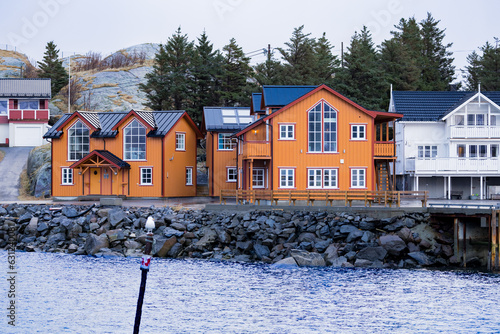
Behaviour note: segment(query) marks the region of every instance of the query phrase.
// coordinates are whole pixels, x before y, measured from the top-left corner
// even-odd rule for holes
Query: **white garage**
[[[10,134],[11,141],[9,143],[9,147],[32,146],[39,146],[44,144],[47,142],[43,139],[43,135],[45,131],[45,124],[24,123],[22,124],[10,123],[11,136]]]

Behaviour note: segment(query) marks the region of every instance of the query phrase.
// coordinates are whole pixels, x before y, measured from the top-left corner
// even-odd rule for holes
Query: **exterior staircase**
[[[388,191],[392,190],[392,180],[390,176],[390,171],[389,162],[387,161],[378,161],[376,164],[376,180],[377,190],[382,191]]]

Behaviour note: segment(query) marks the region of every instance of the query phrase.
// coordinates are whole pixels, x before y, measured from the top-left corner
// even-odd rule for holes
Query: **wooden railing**
[[[374,156],[377,157],[393,157],[395,156],[394,147],[394,142],[375,142],[374,149]]]
[[[9,112],[9,119],[14,120],[48,120],[49,118],[49,110],[47,109],[26,110],[16,109],[11,109]]]
[[[269,158],[270,156],[270,142],[264,141],[259,141],[255,142],[245,142],[243,145],[243,157],[244,159],[251,158],[260,158],[258,157]]]
[[[394,204],[399,208],[402,200],[420,200],[423,208],[427,206],[428,195],[428,191],[375,191],[353,190],[344,191],[340,190],[234,190],[222,189],[220,195],[220,204],[227,204],[227,199],[234,199],[236,204],[255,203],[259,205],[261,201],[268,201],[277,206],[279,201],[288,201],[288,205],[295,205],[297,201],[305,201],[307,205],[313,206],[316,201],[324,201],[326,205],[333,206],[333,201],[338,201],[343,202],[345,206],[352,207],[352,201],[363,202],[365,207],[370,206],[375,203],[390,207]]]

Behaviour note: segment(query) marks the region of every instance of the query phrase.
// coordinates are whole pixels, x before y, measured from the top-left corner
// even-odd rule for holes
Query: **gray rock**
[[[253,246],[255,253],[256,257],[258,260],[262,260],[265,257],[269,257],[270,253],[270,251],[268,247],[264,245],[258,244],[254,244]]]
[[[74,253],[78,250],[78,246],[75,244],[70,244],[68,248],[68,253]]]
[[[47,224],[43,221],[41,222],[39,222],[37,229],[38,232],[42,232],[47,230],[48,228]]]
[[[381,246],[390,254],[394,256],[399,256],[401,252],[405,249],[406,249],[406,244],[399,236],[395,235],[384,235],[379,238]]]
[[[98,236],[94,234],[89,234],[86,240],[84,247],[86,254],[90,255],[94,255],[99,252],[102,248],[106,248],[109,247],[109,242],[107,236],[104,234]]]
[[[325,261],[322,256],[318,253],[313,253],[301,250],[296,249],[292,249],[291,251],[291,255],[295,260],[300,267],[307,266],[324,266],[326,265]]]
[[[377,260],[381,261],[386,257],[387,253],[387,252],[383,247],[379,246],[377,247],[367,247],[361,250],[357,253],[356,258],[359,259],[367,260],[371,262],[373,262]]]
[[[412,252],[407,254],[410,257],[418,263],[419,265],[424,266],[430,266],[434,264],[435,262],[423,252]]]
[[[181,237],[184,235],[184,232],[170,227],[166,227],[163,231],[163,235],[167,238],[171,238],[173,236],[180,238]]]
[[[352,225],[342,225],[340,228],[339,232],[342,234],[348,234],[354,231],[359,231],[357,230],[359,229]]]
[[[258,223],[254,221],[248,225],[247,230],[248,233],[255,233],[259,231],[260,231],[260,227]]]
[[[349,233],[346,239],[346,242],[349,243],[353,242],[358,239],[359,239],[363,236],[364,232],[360,230],[357,229]]]
[[[323,255],[325,261],[327,265],[332,265],[333,260],[335,260],[338,256],[338,248],[333,244],[332,244],[328,246]]]
[[[80,235],[79,234],[83,232],[82,226],[81,226],[78,224],[72,224],[74,225],[70,228],[72,229],[68,231],[68,236],[70,239],[72,238],[76,238]]]
[[[159,248],[157,252],[155,254],[159,256],[160,257],[164,257],[168,255],[174,246],[175,245],[177,244],[177,237],[176,239],[175,235],[164,241],[163,244],[160,244],[161,248]],[[177,250],[172,253],[173,255],[174,253],[176,257],[178,253]]]
[[[225,244],[229,244],[231,241],[232,240],[230,235],[227,231],[227,230],[219,226],[218,225],[215,229],[216,232],[219,239],[221,243]]]
[[[171,247],[167,254],[167,256],[173,258],[177,258],[179,255],[182,249],[182,245],[181,244],[177,242]]]
[[[72,218],[70,217],[74,217],[78,215],[78,212],[74,207],[70,206],[64,206],[62,209],[62,214],[67,217]]]
[[[141,243],[138,242],[133,240],[127,240],[124,242],[124,246],[128,249],[138,249],[142,247]]]
[[[319,241],[314,244],[314,248],[320,253],[322,253],[330,246],[330,242],[326,240],[324,241]]]
[[[365,243],[367,243],[374,239],[374,235],[373,233],[369,231],[365,231],[363,234],[362,238],[361,236],[361,241]]]
[[[362,230],[374,230],[376,226],[376,221],[370,218],[366,218],[362,220],[361,220],[359,224],[359,228]]]
[[[343,255],[347,258],[348,261],[353,261],[356,257],[357,253],[354,251],[350,251]]]
[[[106,232],[106,234],[108,238],[110,243],[112,243],[122,241],[126,239],[124,233],[122,229],[117,229],[115,230],[110,230]]]
[[[99,228],[99,224],[94,222],[95,223],[90,223],[89,228],[91,232],[92,232],[98,229]]]
[[[25,229],[25,233],[29,235],[36,235],[37,231],[38,223],[38,217],[32,217],[29,223],[26,227]]]
[[[35,174],[31,176],[31,183],[33,187],[32,194],[36,197],[49,197],[51,194],[51,164],[49,158],[49,162],[44,163],[41,168],[38,169]]]
[[[252,241],[248,240],[246,241],[238,241],[236,244],[236,248],[239,249],[240,249],[245,252],[250,250],[251,249],[253,244]]]
[[[209,228],[204,230],[204,234],[203,236],[195,245],[198,249],[202,249],[213,243],[217,240],[217,233],[212,229]]]
[[[186,230],[186,226],[180,223],[172,223],[170,226],[170,227],[179,231],[184,231]]]
[[[64,241],[66,240],[66,236],[65,233],[57,233],[49,236],[47,240],[46,245],[54,245],[58,243],[59,242]]]
[[[120,222],[126,218],[126,214],[123,212],[121,208],[116,208],[118,209],[113,209],[108,212],[108,220],[111,225],[113,228],[117,226]]]
[[[18,222],[18,223],[22,223],[30,221],[32,217],[32,214],[28,212],[27,212],[23,214],[19,217]]]
[[[349,263],[346,257],[342,256],[340,257],[339,257],[332,259],[330,263],[327,264],[331,266],[334,267],[346,267],[346,264]]]
[[[354,267],[366,268],[371,267],[373,262],[369,260],[365,259],[361,259],[359,258],[355,260]]]
[[[293,257],[287,257],[275,263],[270,267],[275,268],[291,269],[296,268],[299,266]]]

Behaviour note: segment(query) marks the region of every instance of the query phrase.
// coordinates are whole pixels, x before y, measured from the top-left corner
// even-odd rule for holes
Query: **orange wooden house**
[[[325,85],[319,86],[264,86],[261,94],[254,94],[252,111],[261,118],[231,136],[237,139],[238,163],[238,189],[289,190],[329,189],[334,190],[391,190],[393,185],[393,175],[395,156],[394,121],[403,115],[367,110]]]
[[[255,117],[250,115],[250,108],[244,107],[204,107],[203,117],[201,127],[205,134],[206,142],[206,166],[208,170],[208,190],[210,196],[219,196],[221,189],[237,189],[237,178],[238,162],[235,147],[236,141],[230,137],[235,132],[243,129],[255,120]]]
[[[196,196],[196,151],[197,139],[201,138],[201,133],[187,113],[183,111],[133,111],[127,112],[92,112],[80,111],[70,114],[65,114],[43,137],[52,141],[52,197],[73,197],[91,195],[115,195],[127,197],[173,197]]]

